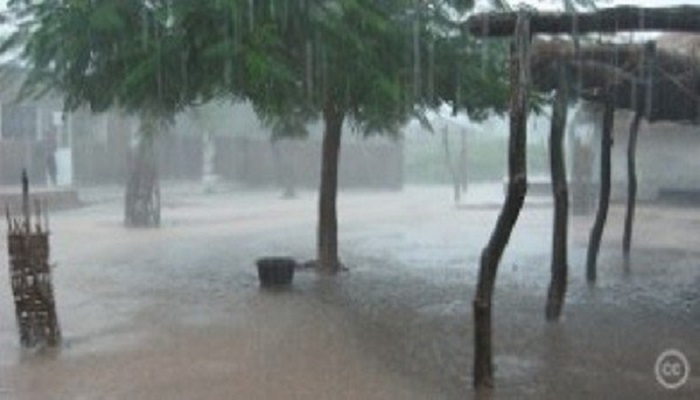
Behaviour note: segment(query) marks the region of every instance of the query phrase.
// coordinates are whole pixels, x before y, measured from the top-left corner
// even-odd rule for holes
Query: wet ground
[[[264,255],[290,255],[303,260],[313,257],[316,199],[313,193],[301,193],[297,199],[282,200],[277,192],[243,192],[232,189],[204,196],[197,187],[177,185],[167,188],[161,230],[128,230],[122,227],[120,190],[89,190],[80,194],[91,204],[83,209],[53,213],[52,257],[57,264],[54,283],[64,338],[63,349],[36,354],[19,351],[7,274],[0,274],[0,399],[124,399],[199,398],[272,399],[396,399],[473,398],[470,382],[472,347],[471,307],[479,254],[496,220],[501,195],[499,186],[473,186],[461,208],[451,204],[451,188],[413,188],[387,193],[343,192],[339,198],[341,257],[351,271],[334,278],[318,277],[312,272],[298,272],[292,290],[275,292],[259,290],[253,260]],[[551,212],[547,199],[534,199],[527,204],[499,270],[494,310],[496,385],[493,398],[700,398],[700,208],[641,205],[630,265],[623,264],[620,249],[623,209],[613,205],[602,249],[598,283],[592,288],[584,280],[585,246],[592,217],[575,217],[572,224],[569,291],[562,321],[552,325],[544,322],[544,303],[548,283]],[[670,347],[683,351],[692,366],[690,379],[678,390],[663,389],[654,376],[654,365],[659,354]]]

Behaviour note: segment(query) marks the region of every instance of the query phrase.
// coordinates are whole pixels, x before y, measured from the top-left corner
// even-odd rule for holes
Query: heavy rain
[[[38,1],[6,0],[0,8],[0,205],[7,218],[0,256],[0,399],[484,399],[700,398],[700,161],[696,151],[700,146],[700,2],[585,0],[478,1],[440,0],[385,1],[355,0],[148,0]]]

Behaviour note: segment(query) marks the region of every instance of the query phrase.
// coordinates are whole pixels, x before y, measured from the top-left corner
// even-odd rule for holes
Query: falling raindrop
[[[419,17],[418,8],[416,8],[413,24],[413,72],[414,99],[417,101],[421,96],[421,81],[420,77],[421,69],[421,62],[420,39],[420,24]]]
[[[344,100],[345,104],[350,104],[351,98],[351,88],[350,79],[348,78],[346,78],[345,87],[345,98]]]
[[[248,0],[248,17],[249,21],[248,21],[251,32],[254,26],[254,0]]]
[[[225,45],[227,52],[225,55],[224,68],[224,83],[226,88],[230,88],[232,83],[232,69],[231,54],[228,53],[232,46],[231,34],[232,16],[228,14],[225,19]],[[232,14],[235,11],[231,10]]]
[[[157,91],[157,95],[158,101],[162,103],[163,99],[163,84],[162,57],[161,36],[160,27],[156,20],[155,22],[154,31],[156,43],[156,59]]]
[[[455,97],[453,105],[453,115],[457,115],[462,102],[461,99],[461,72],[460,61],[457,61],[455,68],[456,74],[455,81]]]
[[[239,10],[235,7],[231,7],[230,14],[230,19],[229,23],[233,24],[234,46],[234,50],[237,50],[238,46],[240,45],[242,40],[241,36],[242,18],[242,13],[238,12]]]
[[[490,18],[487,16],[482,19],[482,35],[481,46],[481,73],[484,78],[486,74],[486,67],[487,69],[489,55],[488,48],[485,42],[485,38],[487,38],[489,34],[489,28]]]
[[[434,42],[431,38],[428,44],[428,98],[431,104],[434,102],[434,88],[435,80],[434,73],[435,75],[434,66],[435,59],[434,48]]]
[[[327,95],[328,83],[328,60],[327,49],[322,45],[321,52],[321,85],[320,92],[323,99],[325,99]]]
[[[148,18],[147,9],[148,8],[144,7],[141,9],[142,27],[142,47],[144,51],[148,51],[149,33],[149,23]]]
[[[305,82],[307,90],[307,95],[309,100],[312,99],[314,86],[313,83],[313,49],[311,41],[307,39],[305,48],[306,58],[305,62],[306,66]]]
[[[181,54],[181,79],[183,88],[183,92],[187,96],[189,93],[189,83],[188,68],[187,63],[190,52],[189,48]]]
[[[580,37],[579,20],[577,11],[575,7],[572,7],[567,1],[567,6],[570,10],[573,16],[572,21],[572,34],[574,49],[574,60],[577,64],[581,61],[580,58],[581,54]],[[581,68],[576,68],[576,76],[575,89],[577,93],[581,92],[583,83],[582,70]]]
[[[649,42],[644,46],[643,59],[644,78],[646,90],[645,97],[645,114],[647,119],[651,116],[652,106],[653,74],[655,51],[655,47],[654,42]],[[639,16],[639,24],[642,30],[644,30],[646,23],[646,15],[644,9],[640,9]]]
[[[613,45],[613,58],[612,63],[615,68],[616,68],[620,65],[619,58],[619,46],[613,41],[615,40],[612,40],[608,43]],[[619,32],[619,23],[617,19],[615,21],[615,32]]]
[[[288,5],[288,1],[283,1],[282,12],[282,18],[281,16],[283,29],[287,30],[288,24],[289,14]]]

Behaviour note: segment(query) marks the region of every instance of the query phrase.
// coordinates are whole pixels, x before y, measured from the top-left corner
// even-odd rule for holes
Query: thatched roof
[[[580,89],[579,94],[582,98],[597,101],[606,88],[611,88],[616,108],[635,111],[644,110],[645,105],[649,104],[650,108],[647,118],[650,122],[665,120],[698,123],[700,119],[700,52],[671,50],[667,45],[657,47],[651,63],[645,63],[645,44],[598,44],[582,45],[577,55],[572,42],[557,40],[544,41],[540,40],[533,44],[532,66],[533,78],[536,87],[542,90],[553,90],[556,86],[556,68],[563,62],[572,77],[572,87]],[[650,74],[645,71],[645,65],[649,66]]]
[[[600,100],[599,94],[611,87],[616,108],[636,111],[645,110],[647,119],[651,122],[660,120],[694,122],[700,121],[700,51],[693,51],[695,45],[685,45],[680,52],[676,43],[664,42],[649,56],[645,56],[644,44],[595,44],[585,45],[577,52],[569,40],[535,41],[532,61],[534,85],[544,90],[555,89],[558,74],[557,69],[562,62],[568,68],[581,97],[595,101]],[[700,33],[700,7],[684,6],[661,8],[647,8],[623,6],[584,13],[525,13],[519,12],[479,14],[471,16],[461,27],[471,35],[493,37],[514,35],[517,19],[524,16],[528,17],[530,34],[565,34],[570,36],[595,32],[612,33],[626,31],[655,31]],[[685,44],[700,42],[676,35],[683,38]],[[652,58],[653,62],[649,63],[644,61]]]

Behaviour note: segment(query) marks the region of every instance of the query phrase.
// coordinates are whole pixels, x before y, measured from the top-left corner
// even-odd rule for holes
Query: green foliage
[[[211,90],[202,79],[202,72],[189,51],[195,38],[189,37],[186,27],[176,24],[169,1],[107,0],[80,0],[48,1],[13,0],[8,3],[9,10],[19,22],[16,32],[5,42],[2,50],[7,52],[19,47],[21,60],[29,66],[29,75],[21,92],[22,97],[38,97],[51,89],[63,94],[67,111],[88,105],[93,111],[103,111],[111,107],[119,107],[131,111],[146,112],[168,118],[198,99],[206,98]]]
[[[251,100],[257,112],[281,134],[303,132],[301,127],[331,106],[364,133],[394,132],[411,117],[421,117],[426,110],[446,102],[478,119],[491,110],[502,112],[506,104],[505,44],[488,44],[488,51],[482,50],[483,43],[460,35],[454,17],[473,6],[473,0],[436,0],[429,2],[410,0],[178,0],[75,0],[53,1],[11,0],[7,5],[19,28],[2,46],[3,53],[19,48],[30,73],[21,95],[32,98],[53,89],[65,95],[65,106],[69,111],[85,105],[98,112],[113,107],[171,117],[187,107],[220,97]]]
[[[230,77],[222,84],[231,94],[249,99],[260,116],[282,135],[286,124],[298,127],[302,122],[318,118],[330,103],[339,109],[355,128],[365,133],[394,132],[411,117],[421,117],[425,110],[446,101],[476,116],[483,116],[488,109],[503,110],[506,103],[503,55],[493,50],[494,57],[482,58],[477,42],[472,40],[465,46],[450,15],[473,6],[471,1],[434,1],[429,9],[424,2],[402,1],[337,0],[333,1],[257,1],[253,3],[230,0],[215,1],[206,25],[229,27],[229,33],[203,30],[204,52],[217,59],[207,63],[214,76]],[[289,132],[302,132],[300,128]],[[417,63],[418,77],[414,71]],[[415,24],[418,28],[416,40]]]

